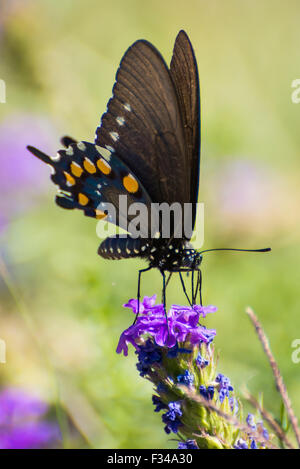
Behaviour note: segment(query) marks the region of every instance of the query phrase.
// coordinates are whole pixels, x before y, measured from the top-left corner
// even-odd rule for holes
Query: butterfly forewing
[[[188,37],[184,31],[180,31],[175,41],[174,49],[170,67],[170,73],[176,89],[184,130],[186,149],[190,174],[190,202],[195,204],[197,202],[199,186],[200,143],[200,95],[198,71],[195,55],[191,44]],[[194,205],[193,210],[193,226],[195,222],[196,206]]]
[[[153,202],[166,202],[170,204],[176,201],[182,203],[189,202],[189,182],[190,174],[185,156],[185,139],[177,96],[169,71],[163,59],[157,50],[149,43],[145,41],[137,41],[125,53],[118,70],[112,98],[109,102],[107,111],[102,117],[101,125],[96,132],[96,144],[115,150],[121,158],[143,183]]]

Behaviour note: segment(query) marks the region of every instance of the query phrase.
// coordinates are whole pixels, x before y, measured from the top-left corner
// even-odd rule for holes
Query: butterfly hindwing
[[[128,215],[127,207],[137,202],[149,207],[151,202],[149,196],[141,183],[124,163],[120,159],[116,153],[87,142],[70,143],[66,150],[59,150],[56,157],[52,158],[33,147],[27,147],[33,154],[53,168],[52,180],[59,188],[56,198],[56,203],[60,206],[67,209],[81,209],[85,215],[99,219],[104,219],[126,229],[129,222],[133,219],[133,215]],[[126,195],[126,203],[120,204],[120,197]],[[108,204],[112,205],[115,209],[114,213],[108,209]],[[141,230],[142,234],[146,236],[148,232]]]

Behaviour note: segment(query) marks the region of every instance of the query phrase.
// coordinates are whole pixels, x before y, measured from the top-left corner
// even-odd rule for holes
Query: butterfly
[[[54,158],[29,145],[28,150],[52,168],[52,180],[58,187],[55,203],[66,209],[79,209],[87,216],[108,221],[127,230],[127,235],[108,236],[99,246],[98,254],[105,259],[125,259],[139,257],[148,261],[148,267],[139,271],[137,297],[140,298],[141,273],[157,267],[163,276],[163,300],[165,305],[165,289],[172,273],[179,272],[183,289],[190,303],[194,304],[198,290],[201,304],[201,270],[202,254],[194,249],[190,241],[195,223],[199,184],[200,144],[200,98],[198,69],[192,45],[186,33],[181,29],[176,38],[169,68],[158,50],[147,40],[138,40],[125,52],[117,72],[112,97],[97,129],[94,143],[76,141],[68,136],[61,141],[66,148],[59,150]],[[175,204],[181,208],[188,205],[190,209],[190,230],[178,232],[178,226],[184,223],[183,212],[169,217],[169,232],[164,236],[162,215],[157,216],[154,230],[151,208],[164,203],[169,207]],[[133,207],[137,204],[147,209],[145,215],[140,217],[138,236],[130,227],[135,218],[134,213],[122,208],[121,197],[126,197],[127,205]],[[182,272],[192,272],[192,301],[188,297],[182,276]],[[114,214],[107,210],[107,206],[115,208]],[[197,283],[194,289],[194,273],[197,273]],[[170,272],[167,281],[165,272]]]

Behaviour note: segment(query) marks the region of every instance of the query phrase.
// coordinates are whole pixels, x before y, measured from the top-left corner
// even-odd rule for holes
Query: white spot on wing
[[[119,138],[119,134],[116,132],[110,132],[110,135],[113,140],[113,141],[117,141]]]
[[[56,156],[50,156],[51,160],[54,161],[59,161],[61,158],[61,154],[59,153],[57,153]]]
[[[86,150],[86,146],[83,142],[79,142],[78,144],[77,142],[77,148],[82,151],[85,151]]]
[[[52,176],[54,174],[55,174],[56,171],[55,171],[54,167],[49,164],[47,164],[50,168]]]
[[[106,149],[110,151],[110,152],[114,152],[115,151],[113,147],[109,145],[105,145]]]
[[[101,156],[109,161],[111,157],[111,151],[109,149],[101,147],[96,145],[96,148],[98,152]]]
[[[124,109],[129,112],[133,111],[132,110],[131,106],[129,106],[131,105],[127,103],[123,105]]]
[[[116,118],[116,120],[119,126],[120,124],[120,126],[124,125],[125,121],[125,119],[123,117],[119,116]]]
[[[70,146],[69,146],[66,151],[66,154],[70,156],[72,156],[74,153],[74,151],[72,147]]]

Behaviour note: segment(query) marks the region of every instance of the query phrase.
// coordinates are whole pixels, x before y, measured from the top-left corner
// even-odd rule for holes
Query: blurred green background
[[[137,375],[133,350],[128,357],[118,356],[115,351],[120,333],[133,321],[131,313],[121,305],[136,294],[137,270],[146,264],[132,260],[115,262],[105,261],[96,255],[98,243],[95,221],[57,207],[54,203],[55,188],[49,179],[49,169],[23,149],[27,143],[52,153],[59,148],[59,139],[64,133],[91,142],[110,95],[116,71],[123,52],[138,38],[149,39],[169,62],[175,37],[179,29],[184,28],[191,38],[199,65],[202,99],[202,149],[200,201],[205,203],[205,248],[228,246],[249,248],[272,247],[272,254],[209,253],[203,261],[204,303],[217,305],[218,312],[207,319],[206,325],[217,329],[216,347],[220,352],[219,371],[229,375],[236,389],[245,385],[254,394],[263,390],[267,407],[278,416],[280,404],[268,365],[245,311],[247,304],[253,307],[263,324],[282,372],[296,411],[300,416],[300,364],[291,363],[292,341],[300,336],[299,301],[299,248],[300,104],[291,103],[292,81],[300,76],[300,3],[296,0],[281,1],[254,0],[140,1],[64,0],[0,1],[0,78],[6,82],[6,104],[0,104],[0,211],[1,273],[0,336],[7,344],[7,364],[0,364],[0,386],[20,386],[64,408],[60,414],[65,446],[108,448],[169,448],[178,446],[164,433],[160,418],[151,407],[151,384]],[[161,278],[156,271],[144,277],[143,294],[161,293]],[[168,292],[168,303],[185,303],[178,281],[173,280]]]

